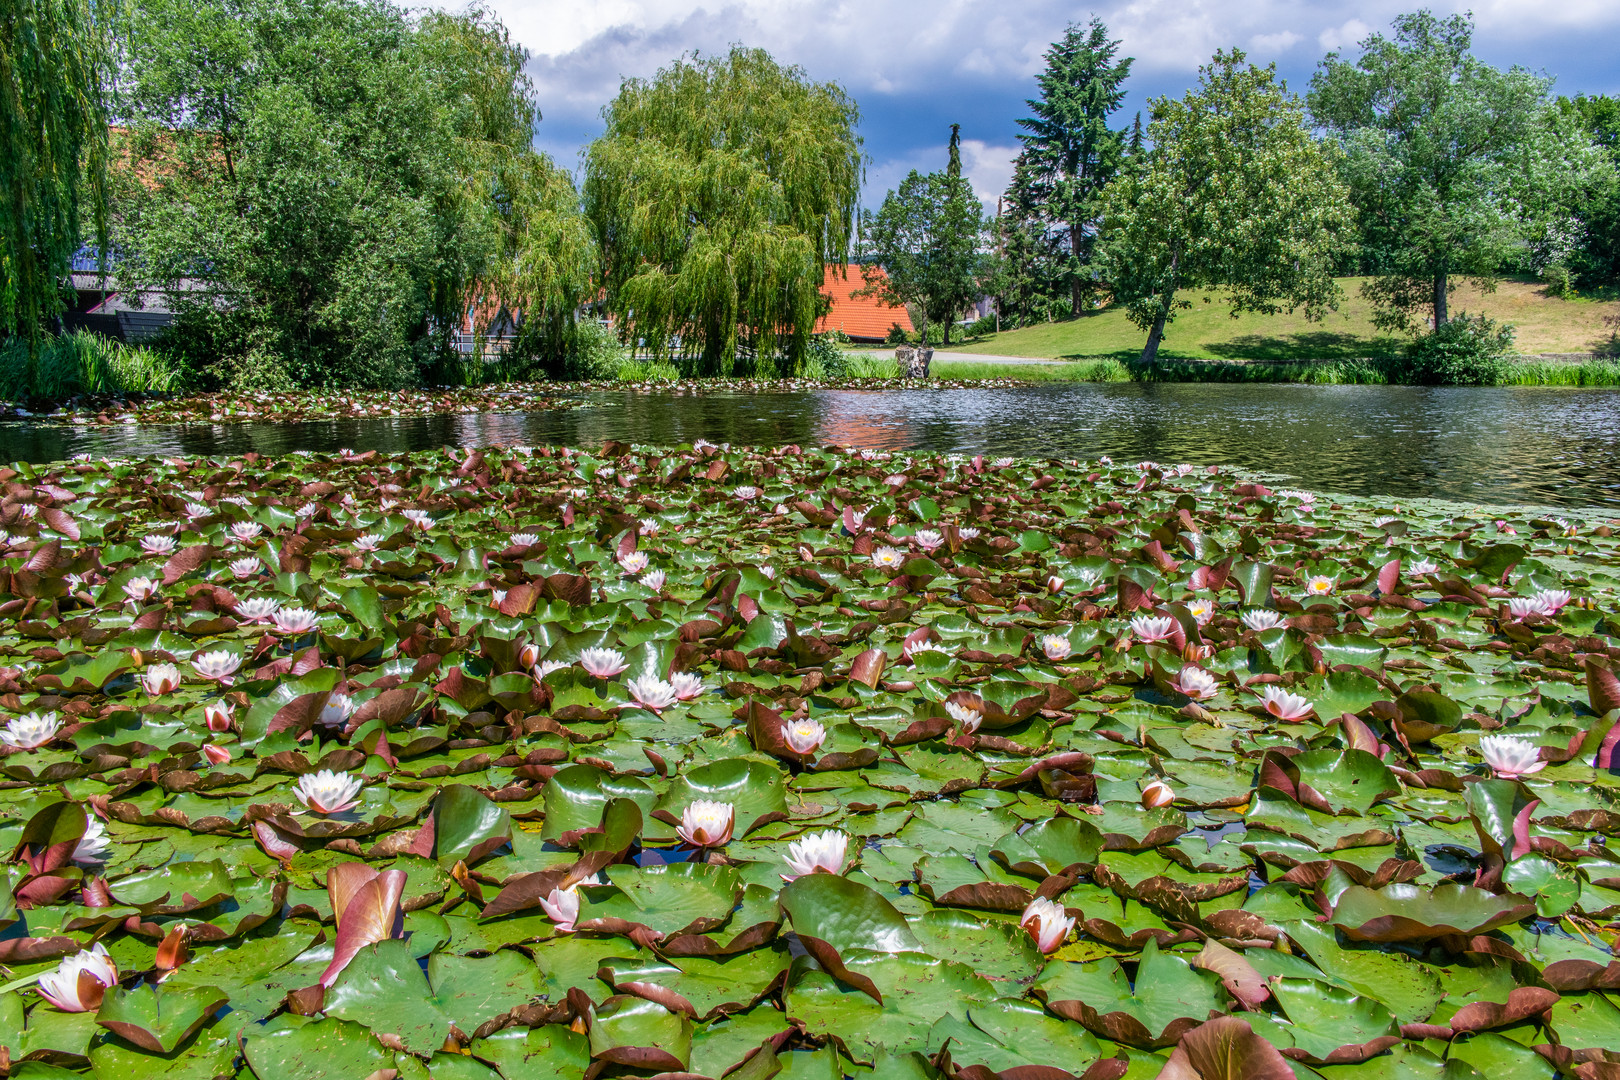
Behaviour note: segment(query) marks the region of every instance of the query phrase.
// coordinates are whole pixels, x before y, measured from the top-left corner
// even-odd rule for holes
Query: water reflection
[[[601,444],[609,439],[664,444],[697,441],[771,446],[836,444],[896,450],[1165,461],[1228,465],[1275,474],[1320,490],[1566,506],[1620,506],[1620,391],[1553,388],[1445,388],[1147,384],[1073,384],[1012,389],[880,392],[832,391],[754,395],[588,394],[586,408],[571,411],[177,427],[51,428],[0,424],[0,460],[46,462],[85,452],[98,456],[259,453],[272,456],[298,450],[332,451],[345,447],[394,451],[496,444]]]

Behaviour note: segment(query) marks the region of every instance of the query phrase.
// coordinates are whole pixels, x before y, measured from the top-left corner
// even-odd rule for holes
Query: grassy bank
[[[1372,323],[1373,308],[1361,295],[1362,278],[1343,278],[1344,304],[1320,323],[1309,322],[1301,314],[1269,316],[1246,314],[1233,319],[1217,294],[1183,293],[1193,308],[1180,314],[1169,328],[1160,356],[1164,359],[1250,361],[1354,360],[1359,358],[1395,355],[1408,340],[1379,331]],[[1545,287],[1538,282],[1506,280],[1489,294],[1464,283],[1452,294],[1451,310],[1479,313],[1516,326],[1518,350],[1528,354],[1603,352],[1614,346],[1614,332],[1603,319],[1620,315],[1620,301],[1612,296],[1566,300],[1547,295]],[[1129,360],[1140,355],[1146,337],[1118,307],[1108,307],[1065,321],[1038,325],[985,336],[951,346],[956,350],[1031,358],[1062,359],[1104,357]]]
[[[155,350],[140,346],[130,346],[88,333],[80,332],[42,339],[31,351],[28,341],[18,338],[0,339],[0,399],[64,401],[83,394],[171,393],[180,389],[176,372]]]

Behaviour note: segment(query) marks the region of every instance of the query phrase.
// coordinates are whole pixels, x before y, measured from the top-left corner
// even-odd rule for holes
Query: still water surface
[[[0,461],[52,461],[80,453],[109,456],[330,451],[345,447],[389,451],[499,444],[598,445],[609,439],[668,445],[697,440],[766,446],[838,444],[887,450],[1078,458],[1219,464],[1286,477],[1291,484],[1331,492],[1456,499],[1487,503],[1620,508],[1620,390],[1554,388],[1449,388],[1125,383],[1048,385],[998,390],[838,391],[690,396],[622,393],[586,394],[589,409],[295,423],[89,428],[0,424]]]

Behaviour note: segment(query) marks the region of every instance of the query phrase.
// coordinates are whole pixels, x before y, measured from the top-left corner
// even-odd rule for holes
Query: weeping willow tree
[[[105,232],[105,169],[107,137],[103,90],[107,51],[102,21],[95,0],[4,0],[0,5],[0,334],[19,332],[35,340],[43,318],[54,314],[60,305],[59,278],[68,273],[81,241],[81,202],[88,201],[99,243]]]
[[[819,312],[823,264],[847,262],[863,169],[856,103],[835,83],[812,83],[801,68],[780,66],[763,50],[735,47],[724,57],[685,56],[650,80],[629,79],[604,113],[606,131],[588,150],[584,190],[586,214],[595,229],[604,271],[607,304],[628,330],[661,357],[677,354],[688,374],[730,374],[740,346],[754,355],[759,373],[769,373],[778,354],[797,371]]]

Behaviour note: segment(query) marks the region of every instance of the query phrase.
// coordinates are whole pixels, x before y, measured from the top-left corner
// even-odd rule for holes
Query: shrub
[[[1569,267],[1561,263],[1551,263],[1540,271],[1540,279],[1546,283],[1546,292],[1548,296],[1564,299],[1573,299],[1576,294],[1574,276]]]
[[[806,355],[804,369],[805,376],[813,378],[842,379],[848,375],[848,360],[843,347],[850,343],[850,339],[838,329],[816,336],[811,339]]]
[[[907,344],[909,343],[909,334],[897,323],[893,323],[890,329],[884,340],[884,344],[893,346]]]
[[[583,318],[576,325],[573,335],[573,346],[569,355],[568,372],[570,377],[582,379],[612,379],[621,377],[621,371],[630,359],[629,350],[620,342],[616,333],[610,325],[596,319]]]
[[[1502,383],[1508,374],[1509,356],[1514,350],[1514,327],[1510,324],[1497,324],[1484,315],[1474,316],[1461,313],[1428,334],[1419,338],[1407,349],[1404,357],[1393,366],[1394,381],[1423,385],[1488,385]]]
[[[127,345],[86,332],[78,332],[40,339],[31,362],[29,344],[24,338],[0,338],[0,397],[10,400],[37,399],[61,401],[82,393],[169,393],[182,389],[180,373],[161,352],[147,346]]]
[[[965,329],[965,333],[968,338],[977,338],[997,333],[997,317],[993,315],[988,315],[968,325]]]

